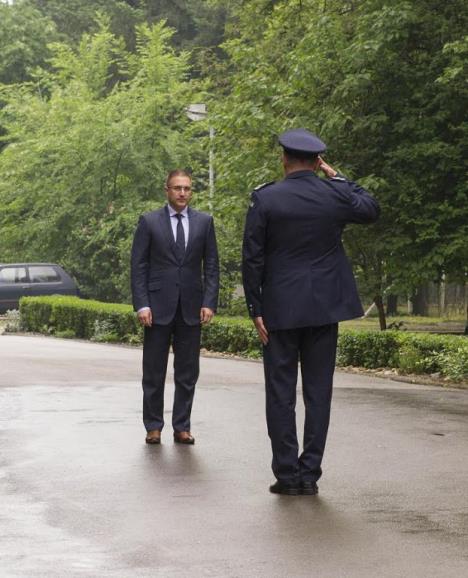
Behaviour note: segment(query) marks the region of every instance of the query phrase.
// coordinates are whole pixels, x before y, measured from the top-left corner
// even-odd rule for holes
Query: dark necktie
[[[182,222],[183,215],[179,214],[176,214],[175,217],[177,219],[176,238],[176,252],[178,260],[182,263],[185,253],[185,237],[184,228]]]

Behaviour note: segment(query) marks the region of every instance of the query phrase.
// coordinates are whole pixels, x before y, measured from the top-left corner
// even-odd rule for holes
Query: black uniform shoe
[[[316,483],[317,482],[309,481],[303,481],[301,484],[301,494],[304,495],[314,495],[318,494],[318,487]]]
[[[278,480],[275,484],[271,485],[269,489],[271,493],[287,495],[300,495],[300,487],[297,485],[292,485],[286,484]]]

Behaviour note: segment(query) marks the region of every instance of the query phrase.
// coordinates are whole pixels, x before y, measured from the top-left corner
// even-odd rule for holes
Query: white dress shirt
[[[178,214],[183,215],[181,220],[184,230],[185,243],[185,247],[187,247],[189,231],[188,207],[186,207],[179,213],[172,208],[169,204],[168,207],[170,217],[171,225],[175,243],[177,239],[177,225],[178,221],[175,216]]]
[[[188,207],[186,207],[179,213],[173,209],[171,205],[168,204],[168,208],[170,217],[171,226],[175,243],[177,239],[177,227],[178,221],[175,215],[179,214],[183,215],[181,221],[184,229],[185,247],[187,247],[189,232],[189,228]],[[147,306],[139,309],[136,313],[149,309],[151,307]]]

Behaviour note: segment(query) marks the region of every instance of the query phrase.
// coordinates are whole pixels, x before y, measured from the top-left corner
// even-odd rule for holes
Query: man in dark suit
[[[191,176],[181,169],[170,172],[166,182],[167,206],[141,216],[135,233],[131,258],[131,278],[133,303],[139,319],[144,326],[143,369],[143,421],[147,431],[146,442],[150,444],[159,444],[163,427],[164,389],[169,351],[171,342],[174,356],[174,376],[175,388],[172,421],[175,443],[193,444],[195,440],[190,431],[190,419],[195,387],[199,373],[199,363],[201,324],[210,322],[216,309],[219,289],[219,265],[213,218],[209,215],[192,209],[188,206],[192,192]]]
[[[340,175],[319,156],[327,148],[322,141],[304,129],[295,129],[282,134],[278,140],[283,147],[284,180],[259,187],[253,192],[245,226],[243,249],[243,281],[248,309],[262,341],[266,387],[267,424],[273,452],[272,470],[277,480],[270,488],[270,492],[293,495],[317,493],[329,421],[339,321],[361,316],[363,312],[352,271],[342,246],[342,232],[347,223],[373,223],[379,216],[379,205],[363,188]],[[298,362],[301,366],[305,415],[303,450],[300,456],[296,430],[295,411]],[[315,172],[320,169],[326,174],[326,179],[319,178]]]

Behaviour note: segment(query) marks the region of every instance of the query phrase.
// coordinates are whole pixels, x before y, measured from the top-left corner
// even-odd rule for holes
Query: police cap
[[[326,145],[317,136],[302,128],[285,131],[279,137],[279,142],[281,146],[288,150],[315,155],[322,154],[326,149]]]

